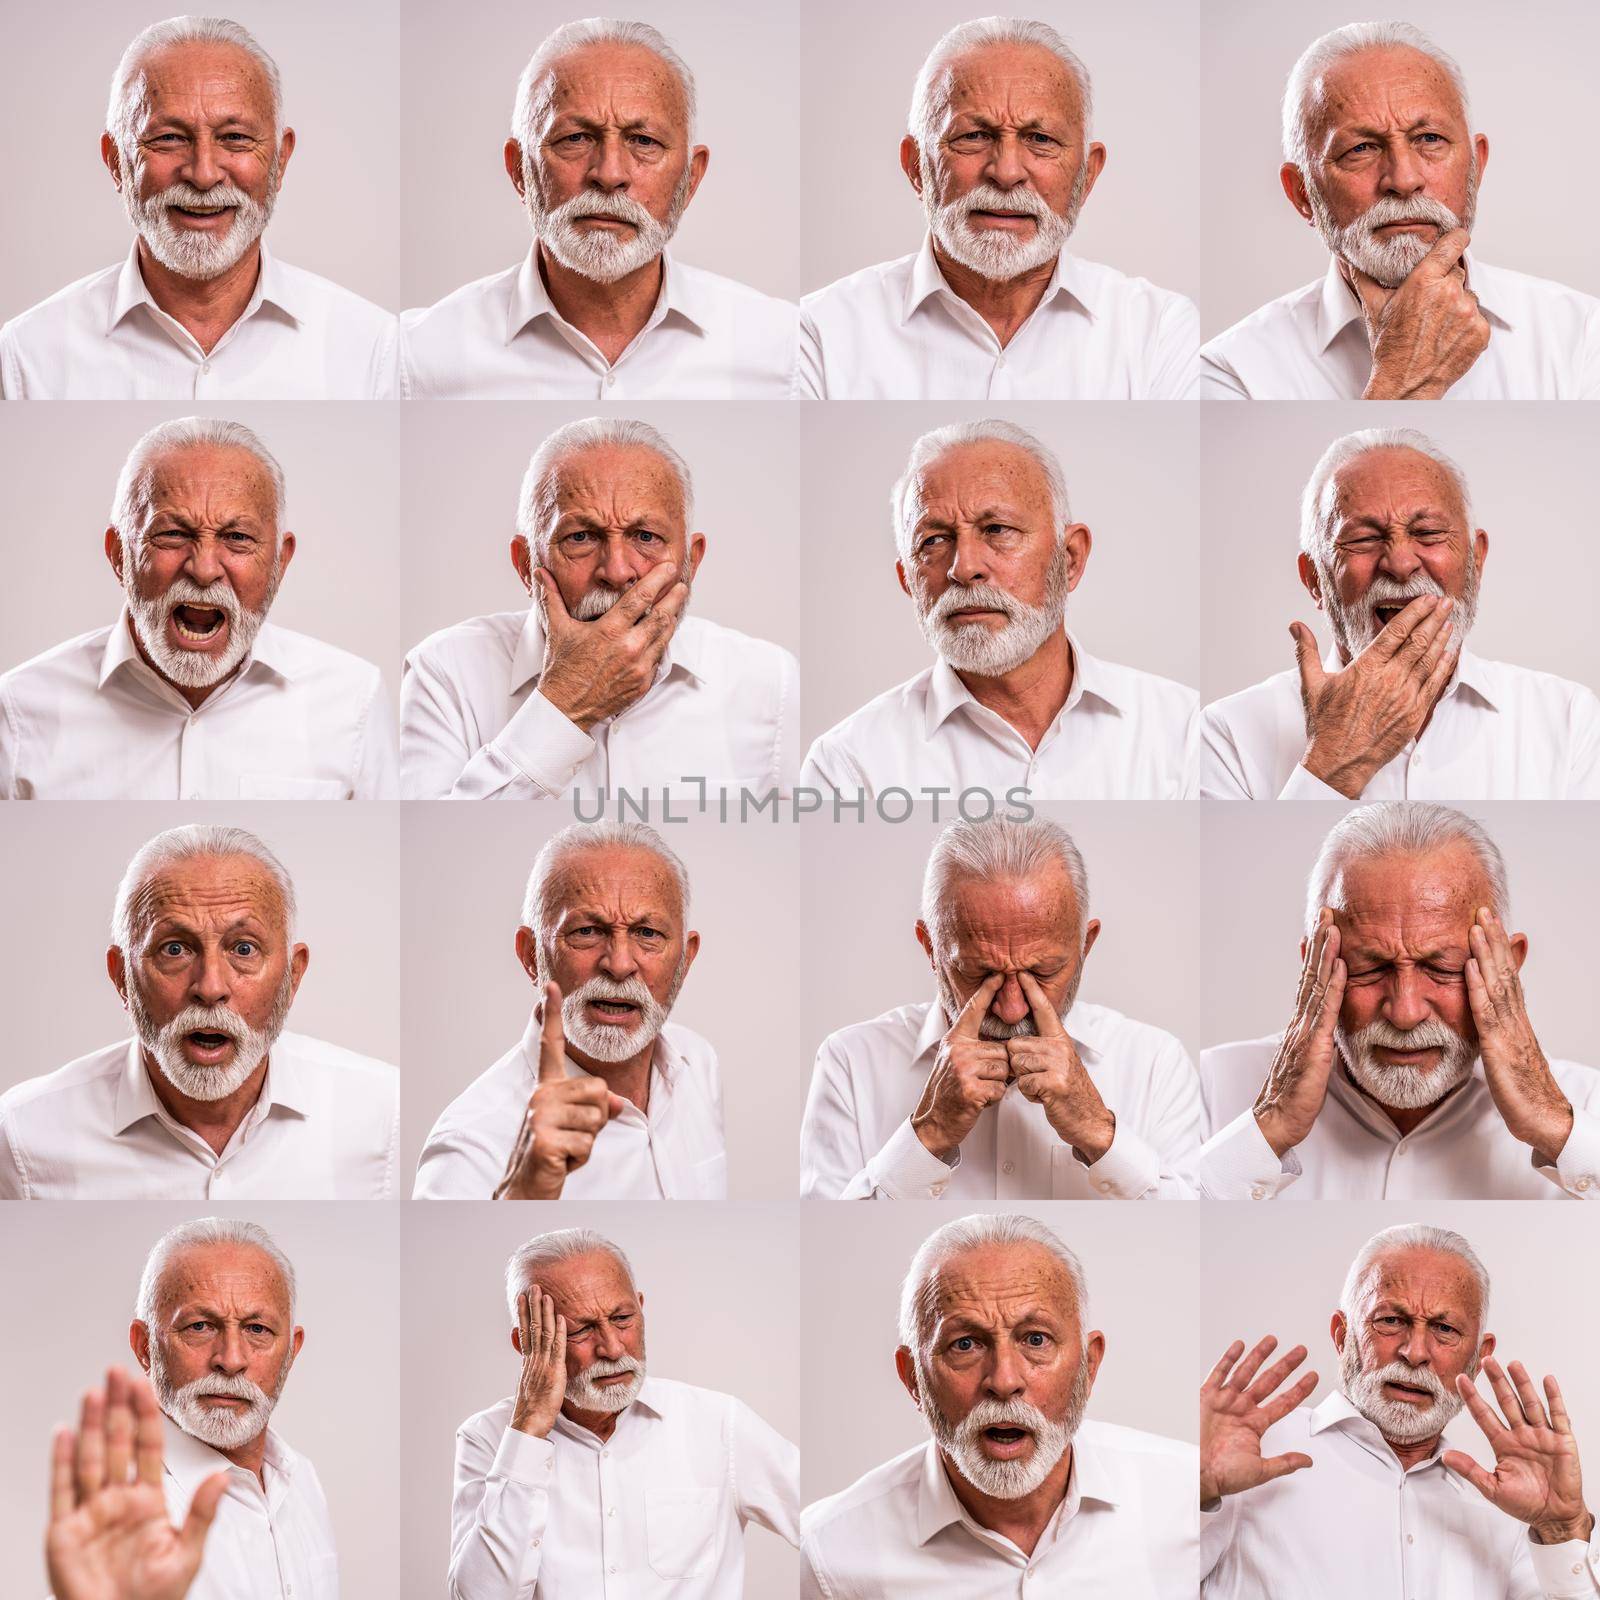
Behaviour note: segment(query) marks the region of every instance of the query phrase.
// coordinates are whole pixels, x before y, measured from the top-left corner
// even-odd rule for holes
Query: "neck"
[[[935,238],[932,249],[941,274],[954,292],[988,324],[1004,348],[1040,303],[1055,272],[1058,257],[1015,278],[1002,281],[987,279],[949,257]]]
[[[1341,1055],[1340,1068],[1346,1082],[1384,1113],[1402,1136],[1409,1134],[1432,1115],[1470,1081],[1470,1077],[1450,1090],[1439,1100],[1428,1105],[1414,1108],[1402,1108],[1390,1106],[1371,1094],[1352,1077]]]
[[[565,267],[541,243],[537,245],[539,268],[550,299],[559,314],[592,341],[612,364],[644,328],[658,300],[664,273],[663,257],[657,257],[629,275],[612,283],[599,283]]]
[[[590,1412],[581,1410],[567,1402],[562,1405],[562,1414],[575,1424],[588,1430],[603,1441],[609,1440],[614,1432],[620,1417],[627,1408],[616,1412]]]
[[[260,240],[255,241],[234,265],[212,279],[195,279],[176,274],[156,260],[142,239],[137,245],[139,270],[148,291],[158,307],[188,330],[203,350],[209,353],[241,316],[253,295],[260,270]]]
[[[623,1062],[599,1062],[588,1056],[568,1042],[568,1054],[587,1072],[602,1079],[611,1091],[634,1104],[641,1112],[647,1114],[651,1074],[655,1053],[655,1041]]]
[[[235,1466],[251,1472],[264,1487],[264,1459],[268,1432],[264,1429],[256,1438],[237,1448],[219,1451]]]
[[[1003,1499],[988,1495],[971,1484],[941,1449],[940,1456],[948,1480],[960,1504],[980,1526],[1007,1538],[1026,1554],[1031,1555],[1044,1531],[1066,1497],[1074,1452],[1070,1445],[1045,1480],[1031,1494],[1011,1499]]]
[[[958,678],[978,702],[999,715],[1035,749],[1071,693],[1075,670],[1071,647],[1063,629],[1058,627],[1030,658],[1004,675],[989,677],[957,670]]]
[[[208,686],[198,687],[189,687],[176,683],[164,674],[145,648],[134,625],[130,609],[126,616],[126,625],[135,649],[142,661],[165,683],[188,702],[192,709],[198,709],[204,701],[237,675],[243,663],[217,682]]]
[[[144,1067],[155,1094],[166,1111],[181,1125],[198,1135],[217,1154],[221,1153],[260,1096],[268,1070],[269,1058],[265,1056],[248,1078],[233,1093],[216,1100],[196,1100],[181,1092],[167,1079],[150,1053],[146,1050],[141,1052]]]
[[[1406,1443],[1398,1442],[1385,1436],[1385,1441],[1403,1468],[1408,1468],[1430,1458],[1439,1447],[1442,1435],[1437,1433],[1424,1440]]]

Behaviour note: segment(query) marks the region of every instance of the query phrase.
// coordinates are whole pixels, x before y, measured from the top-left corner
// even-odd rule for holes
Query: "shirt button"
[[[616,1566],[612,1565],[607,1570],[609,1575],[615,1575],[617,1571]]]
[[[612,1507],[607,1509],[607,1517],[615,1517],[615,1508]]]
[[[1015,1168],[1014,1162],[1008,1161],[1002,1165],[1002,1172],[1007,1175],[1013,1174]]]
[[[1575,1188],[1580,1191],[1586,1191],[1591,1187],[1593,1181],[1591,1177],[1586,1175],[1576,1179]]]
[[[1252,1185],[1250,1192],[1251,1198],[1258,1200],[1265,1198],[1267,1192],[1264,1186],[1258,1185]]]
[[[604,386],[609,387],[614,386],[615,378],[613,373],[606,373],[604,380]]]
[[[609,1456],[609,1449],[602,1449],[601,1454],[602,1457],[605,1458]]]
[[[201,370],[203,374],[209,373],[211,366],[209,360],[201,362]]]
[[[1407,1543],[1410,1544],[1414,1544],[1414,1536],[1408,1533],[1406,1537]]]
[[[538,1537],[535,1537],[532,1541],[533,1548],[539,1548],[542,1540]]]
[[[940,1196],[945,1192],[946,1185],[943,1181],[930,1186],[929,1192],[931,1196],[936,1197]]]

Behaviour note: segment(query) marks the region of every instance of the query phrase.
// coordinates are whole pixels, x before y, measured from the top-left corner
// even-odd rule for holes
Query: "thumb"
[[[1297,621],[1290,624],[1289,630],[1294,641],[1298,668],[1303,689],[1309,693],[1319,688],[1326,676],[1323,670],[1314,633],[1304,624]]]
[[[1443,279],[1456,267],[1470,242],[1470,237],[1465,229],[1457,228],[1443,233],[1413,271],[1415,275],[1437,279]]]
[[[1270,1481],[1287,1475],[1295,1471],[1313,1466],[1312,1458],[1303,1453],[1292,1452],[1263,1460],[1262,1464],[1265,1475],[1263,1481]]]
[[[194,1558],[197,1564],[207,1536],[228,1483],[228,1472],[218,1472],[208,1477],[201,1485],[192,1498],[184,1525],[180,1531],[180,1538],[185,1548]]]
[[[533,573],[538,599],[545,619],[547,630],[564,622],[570,622],[571,618],[557,585],[547,570],[538,566]]]
[[[1397,291],[1379,283],[1357,267],[1347,261],[1341,260],[1344,276],[1356,294],[1368,319],[1378,316]]]
[[[607,1095],[606,1111],[608,1120],[614,1118],[622,1112],[626,1103],[624,1098],[613,1092]]]

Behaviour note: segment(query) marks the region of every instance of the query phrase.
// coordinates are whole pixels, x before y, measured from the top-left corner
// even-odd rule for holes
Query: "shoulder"
[[[1563,1059],[1552,1059],[1549,1063],[1552,1074],[1561,1088],[1569,1098],[1578,1100],[1586,1106],[1600,1109],[1600,1070],[1585,1064]]]
[[[456,1429],[458,1438],[487,1446],[492,1454],[509,1425],[514,1408],[514,1397],[508,1396],[466,1418]]]
[[[503,659],[509,664],[526,621],[527,611],[491,614],[466,620],[435,631],[412,648],[406,655],[407,666],[422,666],[448,674],[454,665],[466,662],[479,663],[486,659]]]
[[[1175,1035],[1157,1026],[1130,1018],[1111,1007],[1081,1000],[1074,1002],[1071,1015],[1085,1033],[1086,1040],[1114,1057],[1138,1056],[1147,1058],[1164,1055],[1184,1054],[1184,1046]]]
[[[1600,312],[1600,299],[1556,281],[1485,263],[1474,261],[1471,268],[1478,280],[1478,288],[1487,296],[1502,295],[1515,298],[1542,315],[1573,315],[1585,321]]]
[[[1070,259],[1074,274],[1080,277],[1091,294],[1115,304],[1121,309],[1154,314],[1159,317],[1198,314],[1193,301],[1181,293],[1158,286],[1146,278],[1127,274],[1114,267],[1073,255]]]
[[[101,659],[113,625],[95,629],[64,641],[0,674],[0,693],[15,697],[25,697],[33,690],[47,687],[52,691],[58,691],[65,680],[81,680],[90,686],[97,684]]]
[[[78,1058],[51,1072],[18,1083],[0,1095],[0,1117],[13,1117],[25,1113],[54,1118],[74,1097],[93,1092],[121,1076],[126,1060],[130,1041],[122,1040]]]
[[[482,315],[487,306],[497,306],[503,314],[509,307],[512,286],[522,266],[520,261],[509,267],[464,284],[430,306],[408,309],[400,314],[400,327],[407,338],[445,336],[465,322]]]
[[[867,1472],[848,1488],[806,1506],[800,1517],[803,1543],[823,1542],[844,1529],[882,1518],[879,1532],[905,1526],[916,1505],[916,1497],[928,1446],[921,1443]]]
[[[718,1081],[719,1067],[715,1048],[704,1037],[681,1023],[668,1021],[661,1029],[662,1035],[685,1064],[694,1072],[714,1087]]]
[[[1492,677],[1513,688],[1520,694],[1559,704],[1569,711],[1600,712],[1600,701],[1592,690],[1580,683],[1543,670],[1486,658],[1478,658]]]
[[[1261,343],[1275,341],[1286,327],[1314,311],[1321,293],[1323,282],[1320,278],[1266,303],[1202,345],[1202,355],[1226,357]]]
[[[712,657],[717,664],[737,669],[741,674],[752,673],[765,674],[776,683],[787,675],[798,672],[798,663],[792,652],[777,644],[702,617],[688,616],[680,624],[680,633],[693,642],[696,649]]]
[[[382,677],[378,666],[353,653],[314,637],[267,622],[260,632],[267,635],[275,653],[281,655],[292,667],[302,671],[314,672],[321,681],[317,686],[319,693],[327,690],[326,678],[338,678],[351,688],[372,689]]]
[[[880,693],[821,735],[817,742],[820,746],[839,745],[849,747],[869,743],[880,730],[903,727],[924,711],[928,686],[934,669],[930,666],[904,682]]]
[[[1094,673],[1103,678],[1109,692],[1137,706],[1141,711],[1167,715],[1185,720],[1194,717],[1199,707],[1198,691],[1189,686],[1152,672],[1094,657]]]
[[[0,336],[19,343],[38,337],[46,337],[62,323],[81,313],[85,303],[104,295],[109,308],[109,297],[124,265],[120,262],[67,284],[43,300],[18,313],[0,327]]]
[[[916,252],[902,257],[862,268],[802,297],[800,303],[801,313],[810,320],[822,322],[837,316],[847,316],[856,308],[866,306],[875,310],[881,307],[886,295],[902,293],[916,256]]]
[[[1298,671],[1291,668],[1207,704],[1203,710],[1206,721],[1228,724],[1240,717],[1275,709],[1287,701],[1298,714],[1301,710]]]
[[[274,257],[272,262],[286,282],[302,296],[316,298],[327,320],[347,334],[353,328],[378,337],[391,333],[396,325],[396,314],[332,280]]]
[[[1089,1419],[1081,1425],[1078,1436],[1101,1454],[1141,1463],[1169,1463],[1192,1474],[1197,1460],[1198,1452],[1194,1444],[1119,1424]]]
[[[1214,1078],[1229,1078],[1253,1074],[1258,1077],[1265,1061],[1270,1060],[1281,1040],[1281,1035],[1276,1033],[1252,1040],[1228,1042],[1206,1048],[1200,1052],[1199,1063],[1203,1072]]]
[[[394,1065],[307,1035],[286,1031],[280,1037],[280,1043],[287,1046],[297,1062],[311,1068],[314,1074],[323,1081],[334,1080],[349,1088],[370,1090],[374,1095],[393,1099],[398,1090],[398,1070]]]
[[[828,1034],[821,1044],[820,1051],[830,1053],[846,1061],[862,1058],[881,1059],[885,1051],[904,1050],[910,1060],[910,1052],[933,1002],[921,1002],[896,1007],[872,1019],[847,1025]]]
[[[755,320],[770,323],[774,329],[792,332],[798,318],[798,308],[794,302],[769,294],[743,282],[679,260],[674,255],[671,268],[695,294],[709,297],[719,306],[731,311],[742,324]]]

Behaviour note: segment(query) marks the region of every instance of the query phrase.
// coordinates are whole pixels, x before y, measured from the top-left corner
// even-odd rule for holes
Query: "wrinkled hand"
[[[675,564],[661,563],[628,588],[607,613],[590,622],[574,620],[568,612],[554,580],[544,568],[535,569],[535,600],[541,605],[545,628],[545,659],[536,691],[586,733],[597,723],[627,709],[648,691],[689,596]]]
[[[1278,1342],[1269,1334],[1246,1355],[1243,1341],[1234,1341],[1210,1373],[1200,1393],[1200,1464],[1202,1505],[1314,1465],[1310,1457],[1297,1451],[1263,1459],[1260,1445],[1265,1431],[1306,1399],[1314,1390],[1319,1377],[1315,1371],[1307,1372],[1280,1394],[1272,1395],[1308,1354],[1304,1346],[1295,1346],[1258,1377],[1257,1373]]]
[[[1572,1105],[1554,1078],[1528,1018],[1524,994],[1505,928],[1490,909],[1479,908],[1469,934],[1470,956],[1466,966],[1466,985],[1487,1083],[1496,1106],[1514,1137],[1534,1150],[1545,1164],[1553,1165],[1570,1136],[1574,1118]]]
[[[1472,367],[1488,345],[1492,332],[1475,296],[1467,287],[1461,258],[1470,240],[1464,229],[1445,232],[1399,286],[1388,289],[1346,262],[1340,265],[1360,300],[1374,363],[1363,399],[1438,399]]]
[[[1292,1019],[1279,1045],[1266,1080],[1252,1108],[1260,1130],[1279,1159],[1308,1136],[1325,1102],[1328,1082],[1336,1055],[1334,1036],[1346,983],[1346,965],[1339,957],[1340,935],[1329,908],[1320,909],[1317,927],[1306,951]]]
[[[1349,664],[1329,674],[1323,667],[1312,631],[1301,622],[1290,624],[1296,650],[1307,741],[1302,763],[1309,772],[1351,799],[1359,798],[1374,774],[1419,734],[1456,661],[1452,599],[1422,595],[1410,601]]]
[[[567,1382],[565,1359],[567,1329],[564,1316],[557,1313],[552,1297],[535,1285],[519,1294],[517,1302],[522,1365],[511,1424],[515,1430],[536,1437],[547,1437],[561,1410]]]
[[[1074,1044],[1036,979],[1026,971],[1018,978],[1030,1006],[1038,1036],[1013,1038],[1004,1042],[1010,1069],[1021,1095],[1042,1107],[1051,1128],[1091,1166],[1107,1152],[1114,1138],[1116,1122],[1080,1060]]]
[[[542,1006],[538,1081],[530,1099],[502,1180],[494,1192],[494,1199],[555,1199],[561,1196],[567,1174],[587,1163],[597,1134],[625,1105],[600,1077],[568,1078],[565,1067],[565,1044],[561,1018],[562,995],[558,984],[547,983]]]
[[[55,1600],[182,1600],[198,1571],[207,1534],[228,1481],[226,1471],[212,1474],[197,1488],[181,1531],[168,1522],[162,1479],[163,1420],[147,1382],[114,1368],[108,1372],[105,1391],[91,1390],[83,1398],[78,1430],[58,1428],[52,1446],[50,1512],[45,1548],[48,1576]]]
[[[1481,1398],[1474,1382],[1463,1374],[1456,1378],[1457,1389],[1495,1453],[1495,1467],[1492,1475],[1461,1450],[1445,1450],[1440,1458],[1445,1466],[1465,1477],[1497,1508],[1531,1527],[1536,1542],[1552,1544],[1589,1537],[1595,1522],[1584,1503],[1577,1445],[1559,1386],[1553,1376],[1543,1378],[1548,1414],[1524,1366],[1513,1361],[1505,1371],[1492,1356],[1482,1364],[1506,1420]]]
[[[935,1063],[910,1122],[921,1143],[940,1159],[950,1163],[985,1108],[998,1102],[1005,1094],[1011,1071],[1005,1042],[984,1040],[980,1035],[980,1025],[1005,975],[992,972],[969,998],[939,1044]]]

